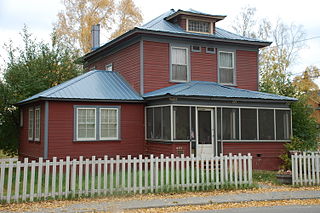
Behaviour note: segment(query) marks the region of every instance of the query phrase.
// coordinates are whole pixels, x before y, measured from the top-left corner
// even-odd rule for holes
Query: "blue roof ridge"
[[[93,70],[88,72],[83,75],[77,76],[76,79],[71,79],[63,83],[64,84],[56,85],[55,87],[60,86],[61,88],[58,89],[53,91],[53,92],[47,94],[47,96],[49,96],[69,86],[92,75],[93,74],[98,71],[102,71],[100,70]],[[54,86],[53,88],[51,89],[54,89]],[[67,85],[62,85],[65,84]]]
[[[112,71],[115,73],[121,78],[126,85],[127,86],[131,89],[132,89],[133,92],[138,96],[142,98],[141,94],[136,91],[132,86],[119,72],[116,71]]]
[[[186,87],[181,89],[182,90],[180,90],[175,93],[180,92],[181,92],[190,88],[194,86],[196,86],[194,85],[201,83],[198,81],[191,81],[189,85],[187,84],[186,83]]]

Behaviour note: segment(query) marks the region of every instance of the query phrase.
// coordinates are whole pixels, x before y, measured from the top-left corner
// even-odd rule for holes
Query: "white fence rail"
[[[291,154],[292,166],[292,184],[295,185],[319,185],[320,183],[320,156],[319,152],[315,152],[305,153],[305,152],[301,154],[294,153],[296,154],[292,155]]]
[[[178,190],[194,190],[214,188],[219,188],[229,184],[238,187],[252,184],[252,156],[231,155],[204,158],[179,156],[164,157],[162,154],[159,158],[152,156],[143,158],[140,154],[139,158],[129,156],[126,158],[115,157],[117,158],[97,158],[93,156],[90,160],[82,157],[71,160],[69,156],[64,160],[55,158],[45,161],[41,158],[37,161],[33,161],[29,162],[27,158],[23,162],[17,161],[3,162],[0,166],[0,198],[2,202],[34,201],[35,200],[74,197],[103,195],[119,193],[141,193],[165,191]]]

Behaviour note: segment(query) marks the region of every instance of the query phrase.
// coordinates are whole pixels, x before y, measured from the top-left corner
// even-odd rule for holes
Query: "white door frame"
[[[216,118],[215,120],[216,114],[216,107],[200,107],[196,106],[195,112],[196,132],[196,155],[199,156],[212,155],[216,155],[217,151],[216,142]],[[198,113],[200,111],[210,111],[211,117],[211,144],[199,144],[199,132]],[[209,149],[207,153],[208,154],[202,154],[202,151],[200,151],[204,149]]]

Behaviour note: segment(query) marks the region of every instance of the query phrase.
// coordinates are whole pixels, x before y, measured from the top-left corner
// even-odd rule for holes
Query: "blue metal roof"
[[[226,98],[233,98],[256,99],[268,100],[285,101],[295,101],[298,99],[278,95],[260,92],[241,89],[229,86],[222,85],[214,82],[200,81],[192,81],[190,82],[177,84],[172,86],[167,87],[147,93],[142,97],[147,98],[156,97],[168,95],[177,96],[200,97],[205,97]]]
[[[56,86],[46,90],[24,100],[19,102],[18,104],[27,102],[38,99],[68,99],[91,100],[104,100],[127,101],[143,101],[143,99],[131,86],[119,73],[112,71],[97,70],[93,70],[72,79]]]
[[[179,34],[184,35],[189,35],[202,36],[210,38],[222,39],[233,40],[243,41],[256,42],[268,43],[269,42],[257,39],[255,39],[246,37],[229,32],[220,28],[216,27],[216,30],[214,34],[204,34],[200,33],[188,32],[186,31],[177,24],[174,24],[170,22],[165,20],[165,18],[171,15],[177,11],[173,10],[170,10],[147,23],[140,27],[137,27],[138,29],[145,30],[162,32]],[[188,10],[188,12],[196,13],[200,14],[206,14],[190,9],[192,10]]]

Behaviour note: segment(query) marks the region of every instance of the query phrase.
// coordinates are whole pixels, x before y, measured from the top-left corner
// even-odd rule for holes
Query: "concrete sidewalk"
[[[190,205],[203,205],[217,203],[237,202],[256,201],[288,200],[293,199],[320,199],[320,191],[304,190],[300,192],[298,188],[297,191],[277,191],[262,193],[250,193],[228,194],[219,195],[202,197],[189,197],[181,198],[159,199],[134,200],[111,202],[86,202],[77,204],[73,204],[60,208],[46,208],[36,210],[31,212],[82,212],[105,211],[120,212],[126,209],[152,208],[163,207],[177,206]]]

